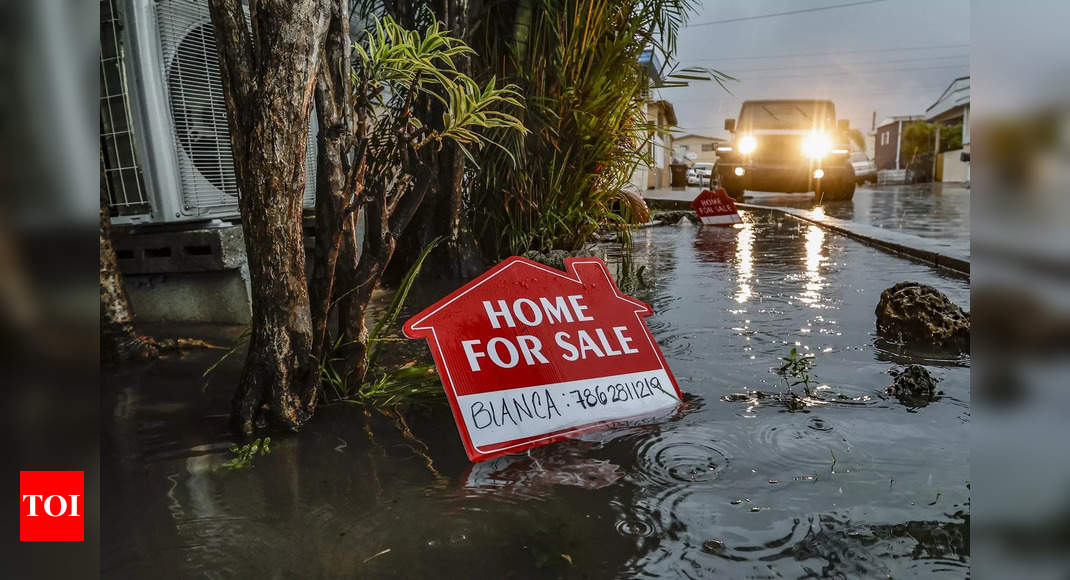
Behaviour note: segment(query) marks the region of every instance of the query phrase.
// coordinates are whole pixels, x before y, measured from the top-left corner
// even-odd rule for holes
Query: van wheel
[[[830,185],[820,184],[817,191],[815,192],[815,196],[818,200],[829,201],[847,201],[853,199],[856,187],[855,181],[851,180],[835,185]]]
[[[744,201],[744,188],[726,188],[726,193],[735,201],[740,202]]]

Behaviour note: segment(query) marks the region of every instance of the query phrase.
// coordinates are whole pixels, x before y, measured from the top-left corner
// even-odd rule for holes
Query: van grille
[[[801,150],[801,143],[802,137],[798,135],[757,135],[758,146],[752,156],[753,160],[761,162],[794,162],[802,159]]]

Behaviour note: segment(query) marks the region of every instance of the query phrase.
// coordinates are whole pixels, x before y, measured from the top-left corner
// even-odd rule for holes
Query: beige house
[[[673,158],[690,166],[696,163],[716,163],[716,146],[725,142],[723,139],[693,134],[673,137]]]
[[[970,76],[956,78],[940,96],[938,100],[926,110],[926,121],[936,124],[940,127],[956,127],[960,125],[962,148],[939,153],[936,160],[934,176],[934,180],[949,182],[970,182],[970,163],[963,158],[970,155]]]
[[[652,130],[650,136],[649,151],[650,163],[638,166],[632,176],[632,184],[639,192],[648,189],[666,188],[670,186],[671,178],[670,165],[672,161],[673,141],[671,130],[677,123],[677,119],[673,105],[666,100],[652,100],[644,103],[645,114],[649,124],[657,128]]]

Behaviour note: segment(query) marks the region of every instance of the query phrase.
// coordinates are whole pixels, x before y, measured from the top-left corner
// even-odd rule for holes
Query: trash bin
[[[670,165],[671,179],[670,184],[672,188],[678,188],[682,189],[686,188],[687,182],[687,174],[688,166],[685,164],[681,164],[674,163]]]

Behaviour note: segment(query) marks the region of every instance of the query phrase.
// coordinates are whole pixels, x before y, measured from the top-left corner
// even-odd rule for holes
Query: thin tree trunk
[[[476,244],[468,223],[468,215],[465,211],[462,184],[465,160],[462,153],[452,144],[445,144],[440,152],[433,152],[426,161],[438,169],[429,175],[427,197],[414,218],[407,235],[399,243],[397,254],[388,274],[388,281],[397,282],[402,278],[432,240],[439,239],[445,240],[433,250],[421,271],[421,276],[456,285],[472,279],[484,270],[485,261]]]
[[[337,333],[343,338],[340,354],[344,360],[358,359],[365,360],[367,353],[368,330],[365,325],[363,314],[370,300],[371,292],[366,296],[358,295],[361,285],[357,277],[357,264],[361,254],[353,229],[347,229],[344,238],[342,252],[337,268]],[[348,374],[355,373],[362,377],[366,371],[366,365],[347,363],[341,371],[348,385],[358,385],[348,379]]]
[[[250,272],[252,297],[252,326],[246,361],[234,400],[234,419],[242,433],[251,433],[266,409],[276,425],[296,431],[310,416],[301,392],[314,363],[311,359],[313,338],[301,221],[305,176],[304,163],[308,121],[312,108],[312,95],[328,21],[329,0],[262,0],[251,4],[252,31],[247,30],[239,0],[209,0],[221,64],[233,154],[241,195],[239,203]]]
[[[365,208],[366,227],[363,246],[354,268],[340,268],[339,275],[343,277],[343,284],[347,293],[340,303],[339,322],[345,345],[343,349],[344,360],[343,375],[350,384],[358,385],[363,381],[368,370],[370,345],[366,317],[366,312],[376,285],[394,256],[398,240],[409,225],[425,198],[429,189],[429,178],[430,168],[420,165],[413,180],[415,184],[400,200],[393,212],[385,212],[387,197],[385,191],[377,191]]]
[[[315,100],[320,130],[317,143],[318,157],[316,212],[316,249],[314,259],[314,273],[310,281],[310,288],[313,328],[313,361],[315,365],[305,387],[305,398],[310,412],[314,411],[322,375],[320,371],[327,353],[328,334],[327,329],[331,303],[336,285],[336,266],[344,248],[344,234],[350,221],[354,193],[347,177],[350,166],[348,158],[353,137],[351,111],[349,100],[352,89],[350,55],[349,13],[347,0],[337,0],[332,3],[330,19],[324,50],[324,56],[316,83]]]
[[[344,282],[346,295],[340,302],[339,323],[344,345],[342,349],[343,361],[342,376],[348,385],[361,385],[368,370],[369,340],[369,330],[366,323],[366,312],[376,285],[389,258],[387,253],[393,253],[393,241],[387,249],[388,214],[386,209],[387,201],[386,191],[379,187],[365,208],[365,220],[366,224],[363,246],[358,258],[340,268]]]

